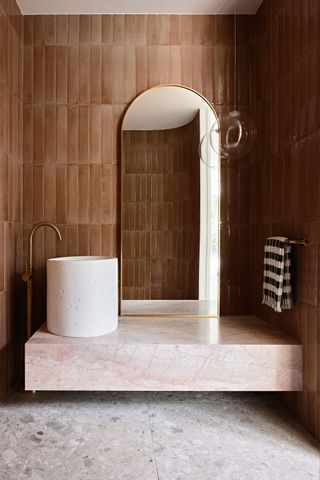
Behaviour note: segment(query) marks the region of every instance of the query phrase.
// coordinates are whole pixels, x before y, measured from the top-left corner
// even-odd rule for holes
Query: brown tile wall
[[[265,0],[254,20],[255,72],[256,87],[252,105],[257,120],[259,135],[257,146],[252,155],[251,172],[251,201],[254,206],[252,213],[252,280],[251,288],[254,313],[300,339],[304,346],[304,393],[286,395],[286,400],[308,429],[319,439],[320,435],[320,257],[320,64],[320,0]],[[263,252],[264,239],[271,235],[283,235],[292,238],[309,238],[310,247],[293,247],[293,256],[295,307],[291,312],[277,314],[261,305]]]
[[[57,222],[63,233],[63,242],[56,244],[52,232],[38,232],[35,245],[37,323],[41,323],[45,316],[45,258],[54,255],[87,254],[119,254],[117,234],[119,223],[119,127],[123,113],[133,98],[145,89],[160,83],[182,83],[198,90],[215,103],[218,113],[231,107],[233,102],[233,26],[231,17],[216,16],[138,16],[130,15],[98,16],[29,16],[24,18],[23,197],[24,238],[34,222],[45,219]],[[319,310],[320,306],[319,273],[320,222],[319,201],[319,65],[319,0],[265,0],[254,18],[238,17],[238,97],[243,109],[250,103],[251,113],[256,119],[260,134],[256,147],[250,158],[222,164],[221,221],[222,257],[221,304],[223,313],[255,313],[301,339],[304,345],[305,384],[303,393],[287,396],[286,400],[313,434],[319,438],[320,371],[319,366]],[[22,270],[21,248],[18,234],[21,222],[20,168],[21,162],[19,138],[22,128],[20,109],[22,94],[19,80],[20,31],[17,6],[13,0],[2,0],[0,12],[0,95],[5,97],[0,103],[1,128],[0,145],[1,192],[0,203],[0,298],[1,332],[0,387],[2,396],[7,390],[12,377],[12,301],[15,272]],[[295,281],[295,309],[280,316],[261,306],[263,241],[270,233],[309,238],[311,246],[305,249],[296,247],[294,257]],[[250,21],[254,31],[250,40]]]
[[[200,228],[200,189],[199,146],[200,134],[199,113],[190,123],[179,128],[155,131],[123,131],[123,158],[122,177],[123,191],[121,201],[122,223],[122,299],[199,299],[199,250]]]
[[[18,275],[22,268],[22,115],[23,111],[22,94],[22,56],[23,50],[22,27],[22,17],[15,1],[0,1],[0,401],[6,396],[14,379],[14,373],[17,357],[17,326],[19,322],[19,303],[20,298]]]
[[[124,111],[137,94],[154,85],[166,83],[184,84],[197,90],[216,105],[218,112],[229,108],[233,101],[233,20],[231,16],[129,15],[60,16],[24,16],[24,222],[25,238],[33,223],[44,219],[56,222],[62,231],[63,241],[57,244],[52,231],[38,231],[35,242],[35,280],[37,325],[45,320],[45,259],[55,255],[95,254],[119,255],[118,240],[120,187],[119,182],[120,148],[120,126]],[[249,222],[248,201],[241,193],[249,181],[247,164],[234,164],[223,168],[223,216],[224,238],[231,249],[240,239],[247,239]],[[226,313],[247,313],[247,297],[247,279],[240,273],[250,252],[247,242],[242,249],[242,260],[222,272],[222,310]],[[249,88],[246,80],[249,68],[249,17],[239,17],[239,67],[238,96],[243,105],[249,103]]]

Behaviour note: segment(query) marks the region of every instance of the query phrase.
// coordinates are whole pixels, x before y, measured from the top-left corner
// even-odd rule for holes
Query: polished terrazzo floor
[[[6,403],[0,406],[0,480],[28,479],[37,480],[263,480],[319,480],[319,451],[311,438],[277,402],[273,394],[212,393],[208,394],[124,393],[49,393],[13,394]]]

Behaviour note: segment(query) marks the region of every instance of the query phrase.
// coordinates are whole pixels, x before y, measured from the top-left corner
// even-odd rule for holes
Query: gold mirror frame
[[[123,219],[122,214],[123,207],[122,206],[123,202],[122,197],[124,176],[123,175],[124,156],[123,141],[123,126],[130,109],[142,96],[155,89],[166,87],[177,87],[185,89],[194,93],[204,100],[213,112],[219,127],[219,118],[213,104],[208,101],[201,93],[194,89],[185,85],[168,83],[170,84],[161,84],[150,88],[144,91],[133,99],[133,100],[128,106],[122,119],[121,126],[121,155],[120,174],[121,178],[120,207],[120,258],[119,279],[120,283],[119,288],[119,315],[122,316],[123,286],[123,248],[122,223]],[[153,318],[157,317],[176,318],[220,318],[220,266],[219,264],[218,277],[218,301],[217,316],[210,314],[168,313],[126,313],[125,317],[148,317]],[[218,170],[219,186],[218,211],[218,246],[219,258],[221,258],[220,237],[221,202],[221,193],[220,189],[221,183],[221,167],[220,154],[219,156]],[[199,162],[201,161],[199,157]]]

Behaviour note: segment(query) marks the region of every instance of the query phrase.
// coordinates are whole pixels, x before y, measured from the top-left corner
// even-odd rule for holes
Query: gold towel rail
[[[293,240],[289,240],[289,244],[291,245],[295,245],[306,246],[304,247],[309,246],[309,243],[307,239],[297,239]]]

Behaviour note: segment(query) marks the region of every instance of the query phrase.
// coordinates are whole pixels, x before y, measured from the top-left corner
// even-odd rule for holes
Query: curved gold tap
[[[29,235],[28,246],[28,258],[26,264],[26,270],[22,276],[22,281],[27,283],[27,340],[31,337],[32,333],[32,284],[33,262],[33,237],[35,232],[41,227],[49,227],[53,229],[56,233],[61,242],[62,238],[60,231],[56,225],[50,222],[44,222],[46,221],[35,224]]]
[[[28,262],[27,267],[32,273],[33,265],[33,238],[34,234],[40,227],[44,227],[46,226],[52,228],[56,233],[61,242],[62,238],[60,231],[56,225],[50,222],[40,222],[33,227],[29,235],[29,241],[28,258]]]

